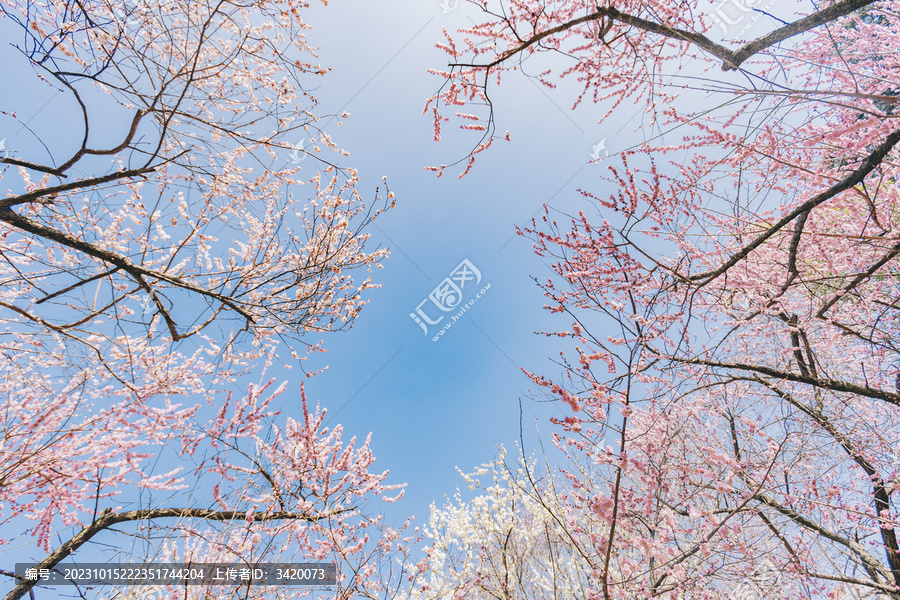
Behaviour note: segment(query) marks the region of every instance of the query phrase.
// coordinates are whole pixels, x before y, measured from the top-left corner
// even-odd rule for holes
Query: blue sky
[[[363,190],[374,187],[385,174],[397,200],[397,207],[377,220],[372,242],[387,244],[393,253],[375,279],[385,286],[374,293],[351,331],[326,338],[328,370],[307,383],[308,397],[340,412],[336,420],[357,436],[373,431],[373,448],[382,468],[390,468],[393,480],[409,483],[404,501],[389,507],[389,519],[413,513],[420,524],[427,520],[429,502],[453,495],[460,481],[455,468],[467,470],[496,456],[498,443],[512,449],[520,430],[519,406],[522,399],[525,444],[528,453],[537,447],[536,427],[546,434],[553,428],[548,417],[562,414],[557,406],[532,400],[532,386],[520,367],[555,376],[560,370],[549,360],[561,350],[559,342],[532,332],[569,328],[566,318],[553,318],[542,309],[544,298],[530,277],[545,281],[551,274],[546,264],[532,252],[530,241],[515,235],[515,225],[527,225],[545,202],[568,212],[586,208],[576,188],[602,189],[603,165],[589,165],[591,149],[603,138],[612,153],[642,139],[631,131],[640,121],[640,111],[632,109],[633,120],[617,119],[613,126],[595,123],[602,110],[592,105],[569,111],[574,94],[547,93],[525,77],[514,75],[494,95],[500,133],[509,128],[513,142],[500,142],[479,157],[474,170],[460,181],[456,176],[462,169],[449,169],[440,180],[423,166],[450,163],[465,155],[478,138],[446,130],[442,143],[433,142],[431,116],[421,114],[426,100],[443,82],[426,69],[446,67],[447,55],[434,47],[445,27],[451,32],[478,17],[465,2],[447,14],[436,1],[334,4],[312,10],[310,40],[321,48],[320,61],[333,69],[316,93],[322,107],[352,113],[340,128],[331,128],[332,136],[352,154],[345,162],[360,170]],[[464,259],[469,259],[492,287],[438,342],[432,342],[408,315]]]
[[[468,470],[494,457],[499,443],[511,450],[519,438],[520,400],[526,454],[539,450],[537,429],[545,440],[553,427],[548,418],[563,414],[560,406],[534,400],[533,387],[520,367],[556,378],[562,373],[552,359],[571,347],[532,332],[568,329],[569,319],[543,311],[544,297],[531,278],[546,281],[552,274],[547,263],[533,253],[529,240],[515,235],[515,225],[527,226],[545,203],[570,215],[584,209],[590,219],[598,214],[577,192],[583,188],[603,197],[615,191],[602,177],[618,153],[662,133],[646,127],[643,106],[621,106],[608,122],[599,122],[608,109],[587,100],[574,111],[571,106],[580,90],[570,79],[551,91],[519,73],[506,75],[503,87],[492,89],[498,132],[510,131],[512,142],[499,142],[480,156],[473,171],[461,180],[455,177],[462,169],[450,169],[439,179],[422,167],[456,162],[478,141],[476,136],[446,128],[441,143],[433,142],[431,116],[422,114],[425,102],[444,82],[426,70],[446,67],[449,56],[435,47],[445,27],[452,34],[480,19],[479,10],[464,2],[444,4],[455,9],[445,13],[439,0],[395,0],[391,2],[336,2],[310,10],[310,41],[321,48],[320,61],[332,69],[316,94],[323,108],[352,113],[342,126],[330,130],[336,141],[352,154],[344,161],[360,171],[363,190],[374,188],[384,174],[396,196],[398,206],[377,221],[372,241],[388,245],[393,253],[375,279],[385,286],[374,293],[351,331],[326,338],[328,371],[307,383],[308,397],[339,413],[337,420],[356,436],[373,431],[373,447],[382,468],[390,468],[393,480],[409,483],[404,500],[389,507],[388,518],[415,514],[418,524],[427,521],[429,503],[453,495],[461,482],[455,467]],[[408,315],[464,257],[476,265],[492,288],[436,343],[426,336]],[[749,36],[763,32],[767,20],[745,15],[721,1],[711,7]],[[603,139],[611,157],[605,164],[590,164],[592,149]],[[544,56],[527,64],[525,72],[535,73],[551,59],[558,68],[564,59]],[[684,91],[682,97],[706,106],[707,95]]]
[[[314,4],[304,17],[313,25],[309,41],[321,48],[319,60],[333,71],[315,81],[320,113],[351,112],[339,128],[335,121],[323,127],[351,156],[325,158],[360,170],[362,196],[368,200],[386,175],[398,206],[380,217],[370,230],[372,246],[389,246],[392,254],[374,274],[382,288],[369,292],[369,302],[350,331],[325,336],[326,354],[315,355],[306,370],[329,369],[309,380],[297,369],[269,372],[289,382],[289,391],[278,398],[278,406],[286,416],[300,416],[300,384],[305,382],[309,399],[328,408],[348,434],[363,439],[371,431],[377,471],[390,469],[389,483],[408,483],[403,501],[370,506],[371,510],[385,510],[388,523],[397,524],[414,514],[416,526],[427,522],[430,503],[453,495],[461,481],[455,467],[468,470],[493,458],[500,443],[512,450],[520,431],[520,400],[526,450],[537,447],[536,427],[548,433],[550,415],[561,415],[561,408],[529,399],[530,383],[520,366],[551,376],[560,373],[547,359],[563,347],[533,331],[567,328],[565,319],[548,319],[540,292],[529,277],[548,278],[550,271],[532,252],[528,241],[515,235],[515,225],[526,225],[546,201],[577,211],[576,187],[599,184],[600,167],[588,165],[593,144],[610,134],[593,122],[594,107],[571,114],[524,77],[514,77],[496,94],[499,130],[511,129],[514,142],[500,144],[482,156],[472,173],[460,181],[455,168],[439,179],[423,166],[458,161],[477,143],[477,137],[446,132],[444,143],[433,142],[431,117],[422,114],[425,101],[443,82],[426,70],[446,65],[447,56],[434,47],[444,27],[452,30],[470,23],[465,4],[446,14],[437,0],[393,3],[337,2],[326,7]],[[19,119],[3,119],[0,137],[13,154],[45,157],[48,150],[76,145],[82,132],[73,100],[66,95],[50,91],[5,43],[6,71],[0,91],[0,105]],[[408,316],[466,258],[481,274],[480,288],[491,287],[436,343]],[[109,120],[90,134],[98,145],[121,134]],[[18,543],[3,553],[21,560],[44,555]],[[15,43],[22,38],[8,22],[0,24],[0,37]],[[307,157],[301,166],[312,171],[316,160]],[[85,547],[76,559],[88,560],[93,554]],[[464,301],[469,301],[475,292],[466,287]],[[41,147],[39,140],[52,141],[51,148]]]

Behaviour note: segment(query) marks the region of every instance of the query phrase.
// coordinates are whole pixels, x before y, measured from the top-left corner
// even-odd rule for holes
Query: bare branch
[[[295,520],[311,522],[327,518],[345,511],[338,511],[325,515],[312,516],[304,513],[279,512],[222,511],[194,508],[162,508],[138,510],[117,513],[108,508],[101,512],[98,518],[53,552],[37,565],[37,569],[51,569],[99,533],[116,524],[134,521],[153,520],[166,518],[189,519],[200,519],[210,521],[252,520],[257,522],[283,520]],[[4,600],[18,600],[32,589],[39,581],[22,580],[5,596]]]
[[[138,265],[127,258],[102,248],[94,244],[81,240],[61,231],[37,223],[7,208],[0,208],[0,220],[28,232],[60,243],[111,264],[128,273],[139,282],[141,275],[167,282],[179,287],[216,300],[227,306],[242,316],[250,322],[254,321],[253,316],[231,298],[210,290],[196,286],[177,277]]]

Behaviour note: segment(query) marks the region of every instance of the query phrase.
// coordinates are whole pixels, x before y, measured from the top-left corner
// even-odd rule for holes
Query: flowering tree
[[[303,407],[303,419],[278,421],[269,403],[284,387],[272,392],[264,375],[239,400],[229,392],[252,370],[265,370],[283,353],[300,360],[322,342],[306,338],[350,325],[365,302],[361,294],[372,285],[368,270],[385,256],[383,248],[367,252],[365,226],[392,202],[390,192],[376,193],[377,208],[366,208],[358,192],[356,171],[336,168],[322,151],[341,152],[324,132],[325,120],[304,85],[326,72],[304,39],[303,2],[262,0],[249,2],[168,0],[135,4],[95,0],[28,2],[2,0],[3,27],[20,33],[5,61],[12,71],[70,99],[74,111],[53,116],[72,125],[63,133],[21,120],[13,108],[1,114],[29,135],[6,139],[0,170],[6,189],[0,204],[0,389],[3,419],[0,431],[0,505],[6,542],[30,534],[45,554],[36,561],[48,570],[96,537],[109,541],[123,527],[146,542],[141,547],[111,542],[115,557],[244,562],[292,558],[342,563],[340,596],[383,594],[375,557],[406,546],[398,533],[360,511],[371,499],[396,497],[395,487],[385,484],[386,472],[373,472],[368,442],[343,441],[340,427],[324,428],[322,410]],[[18,579],[6,598],[22,598],[36,582]],[[305,344],[305,352],[278,350],[284,339]],[[225,591],[196,588],[190,593],[221,596]]]
[[[559,520],[566,510],[559,502],[562,496],[549,471],[540,476],[534,472],[534,463],[523,461],[513,467],[507,462],[505,451],[501,449],[501,457],[471,473],[463,475],[469,490],[480,492],[470,502],[464,501],[460,493],[442,509],[433,505],[428,527],[430,542],[428,556],[416,566],[414,573],[423,575],[410,596],[417,599],[462,598],[582,598],[593,567],[571,542],[566,524]]]
[[[663,147],[649,142],[621,154],[607,171],[612,192],[581,191],[600,218],[586,210],[560,224],[548,206],[542,221],[523,230],[541,256],[553,258],[555,277],[543,284],[551,311],[567,315],[572,325],[560,334],[577,342],[563,382],[531,374],[534,382],[571,407],[555,440],[572,460],[550,509],[565,532],[568,552],[591,565],[584,598],[900,598],[900,552],[896,531],[900,517],[900,327],[900,255],[896,112],[900,69],[890,49],[900,30],[897,2],[835,1],[798,16],[763,18],[759,38],[720,40],[722,20],[696,2],[477,2],[487,18],[443,46],[452,57],[446,86],[430,102],[439,132],[445,107],[487,105],[484,114],[457,113],[466,128],[483,132],[472,158],[494,141],[490,90],[511,69],[543,52],[567,62],[558,75],[576,78],[584,87],[575,104],[586,98],[609,104],[608,118],[625,102],[644,102],[653,124],[681,141]],[[769,15],[755,3],[737,4],[749,15]],[[542,82],[553,85],[557,62],[539,75]],[[676,90],[699,89],[704,94],[683,102]],[[528,597],[509,590],[499,597]]]
[[[28,413],[19,405],[5,434],[2,498],[9,517],[23,516],[37,522],[32,531],[48,554],[34,568],[51,570],[90,541],[110,541],[110,531],[124,532],[150,543],[113,545],[115,563],[139,562],[237,564],[250,566],[280,562],[335,562],[340,570],[337,597],[384,597],[387,574],[377,569],[387,554],[404,554],[411,537],[400,530],[382,526],[379,519],[364,515],[362,508],[373,499],[396,500],[399,486],[384,484],[388,472],[370,472],[374,458],[368,442],[344,441],[340,427],[324,428],[325,410],[309,411],[303,395],[301,420],[287,419],[282,429],[276,425],[269,403],[286,389],[285,384],[272,391],[272,382],[251,386],[241,398],[228,397],[211,420],[197,419],[198,408],[160,410],[145,406],[141,419],[134,407],[117,405],[84,418],[73,431],[58,421],[74,421],[65,402],[57,413],[42,403]],[[239,586],[178,586],[134,587],[133,597],[294,597],[308,594],[303,587]],[[193,468],[186,478],[182,468],[153,474],[152,465],[165,450]],[[22,598],[41,580],[20,579],[5,598]],[[76,525],[76,533],[54,549],[49,538],[64,530],[55,524]],[[130,499],[136,489],[141,496]]]

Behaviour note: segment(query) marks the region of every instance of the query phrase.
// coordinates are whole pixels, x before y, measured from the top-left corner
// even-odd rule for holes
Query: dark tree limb
[[[831,541],[844,546],[861,559],[868,570],[882,573],[887,579],[884,566],[868,553],[864,546],[854,541],[836,534],[814,522],[791,508],[783,506],[771,498],[761,493],[753,495],[753,499],[771,508],[785,516],[798,525],[815,533]],[[885,586],[875,586],[871,583],[865,584],[882,590]]]
[[[57,229],[45,226],[19,214],[6,207],[0,207],[0,220],[19,229],[58,243],[62,244],[110,264],[131,275],[138,283],[142,283],[142,278],[147,277],[167,282],[177,287],[194,292],[222,303],[239,314],[250,322],[254,321],[252,315],[243,308],[232,298],[205,288],[200,287],[174,276],[136,264],[127,258],[96,245],[77,238]]]
[[[762,365],[755,365],[743,363],[731,363],[694,358],[669,357],[672,361],[681,363],[712,367],[712,368],[752,372],[783,380],[810,385],[814,387],[840,392],[844,392],[881,400],[900,407],[900,393],[893,393],[869,386],[819,377],[807,376],[800,374],[780,370]]]
[[[900,241],[892,246],[890,250],[880,259],[874,263],[864,272],[858,275],[846,286],[841,290],[833,295],[819,310],[816,314],[816,318],[823,318],[830,308],[849,292],[868,279],[873,275],[881,268],[900,254]]]
[[[841,193],[861,183],[873,171],[878,167],[888,154],[900,141],[900,128],[886,137],[864,160],[861,166],[833,186],[811,198],[783,217],[779,221],[733,255],[720,266],[712,270],[686,277],[688,281],[707,283],[721,275],[745,258],[754,250],[758,248],[776,233],[804,214]]]
[[[247,520],[248,511],[226,511],[195,508],[162,508],[138,510],[117,513],[108,508],[103,511],[92,523],[86,526],[72,538],[55,550],[37,565],[38,569],[52,569],[97,534],[119,523],[167,518],[194,519],[222,522],[226,521]],[[313,516],[304,513],[280,512],[253,512],[249,514],[253,521],[298,520],[313,522],[332,516],[337,513]],[[5,596],[4,600],[19,600],[40,582],[31,580],[22,580]]]
[[[894,584],[900,587],[900,548],[892,523],[882,515],[890,512],[891,504],[891,493],[884,480],[874,465],[858,450],[854,446],[850,439],[838,430],[836,426],[820,410],[811,408],[798,401],[785,391],[760,379],[756,379],[759,383],[772,390],[781,398],[808,416],[827,432],[837,441],[847,454],[864,472],[873,486],[872,496],[876,513],[875,518],[878,523],[885,549],[887,561],[893,576]]]
[[[117,171],[103,176],[81,180],[57,186],[42,188],[23,194],[0,200],[0,211],[9,209],[14,206],[34,202],[39,202],[48,197],[52,199],[61,194],[77,190],[98,186],[110,182],[137,177],[141,177],[154,171],[156,167],[146,167],[122,171]]]
[[[597,21],[601,22],[601,36],[610,29],[613,20],[627,24],[642,30],[658,34],[673,39],[686,41],[702,49],[723,61],[722,70],[735,70],[749,58],[763,50],[799,34],[808,31],[874,3],[873,0],[843,0],[797,21],[784,26],[733,51],[699,33],[676,28],[622,12],[610,6],[598,8],[595,12],[566,22],[532,36],[514,48],[508,50],[489,63],[480,65],[455,63],[449,66],[458,66],[491,69],[545,39],[586,22]]]

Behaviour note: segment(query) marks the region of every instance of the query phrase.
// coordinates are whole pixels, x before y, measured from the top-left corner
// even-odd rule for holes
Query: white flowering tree
[[[514,598],[518,599],[583,598],[589,582],[596,573],[596,556],[581,554],[589,548],[579,543],[571,524],[565,492],[557,484],[550,470],[540,471],[535,462],[520,460],[511,463],[502,448],[499,458],[470,473],[461,473],[468,489],[466,501],[460,493],[440,507],[433,504],[426,533],[429,542],[427,558],[411,569],[416,580],[410,596],[416,600]]]

